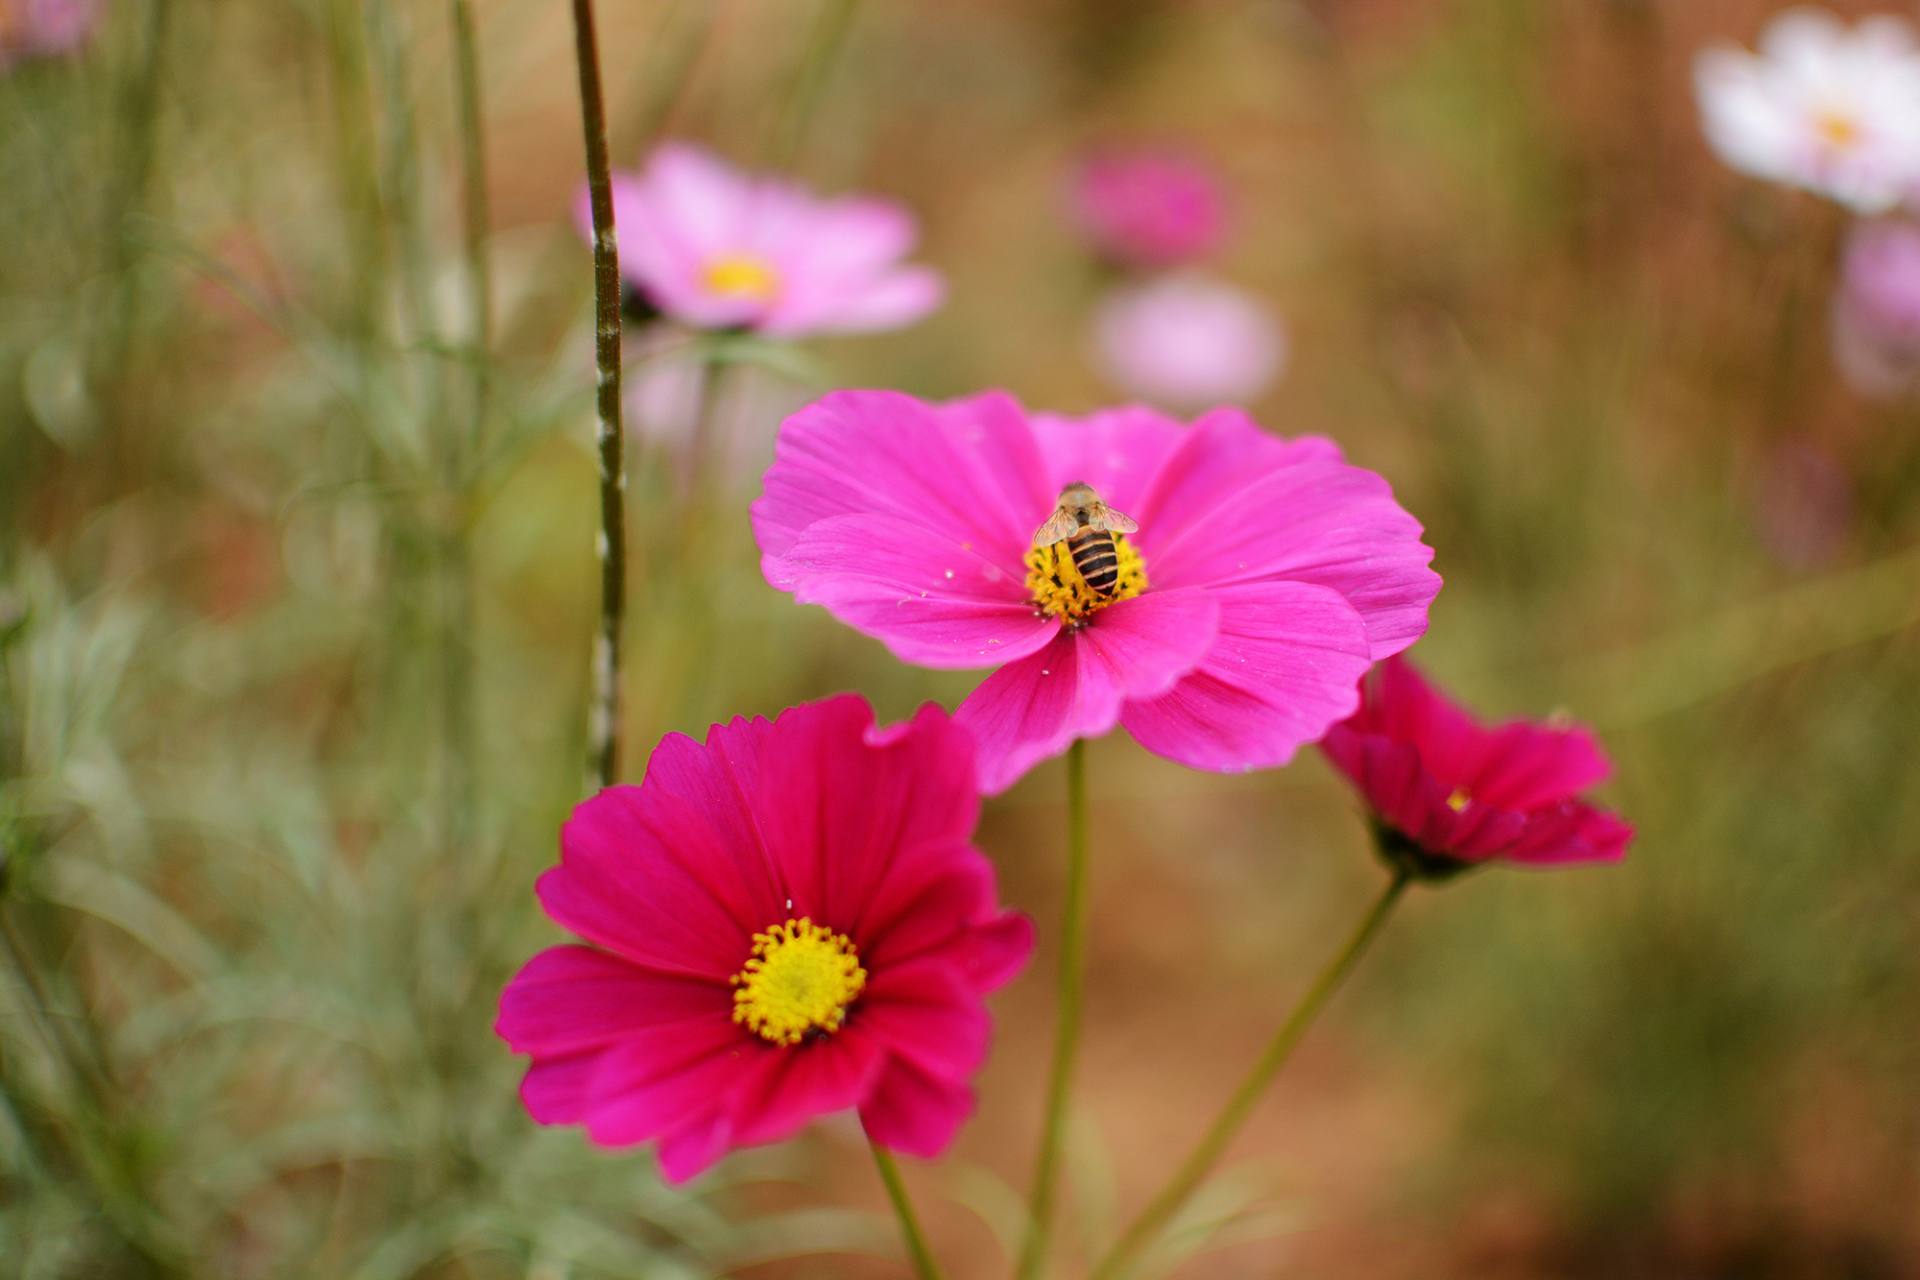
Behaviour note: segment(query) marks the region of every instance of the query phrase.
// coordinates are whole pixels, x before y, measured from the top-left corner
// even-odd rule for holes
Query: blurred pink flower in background
[[[0,69],[17,60],[65,54],[78,49],[90,36],[100,17],[99,0],[0,0]]]
[[[1072,192],[1074,214],[1081,227],[1102,254],[1126,266],[1152,269],[1187,263],[1212,251],[1224,236],[1226,220],[1225,199],[1211,171],[1191,155],[1170,148],[1120,148],[1095,151],[1079,166]]]
[[[918,235],[914,218],[896,203],[865,197],[821,199],[782,179],[741,173],[700,148],[675,143],[658,147],[640,173],[614,175],[615,222],[621,271],[655,309],[676,320],[701,329],[744,329],[786,339],[819,333],[885,330],[913,323],[940,305],[944,283],[934,270],[902,263]],[[592,237],[587,193],[581,190],[575,216],[582,233]]]
[[[1032,413],[1000,392],[937,405],[886,391],[842,391],[785,420],[753,519],[768,582],[884,643],[902,661],[940,669],[996,668],[954,714],[979,744],[982,787],[1001,792],[1037,762],[1122,725],[1147,749],[1193,767],[1224,772],[1278,766],[1355,708],[1360,674],[1422,635],[1439,582],[1419,522],[1399,506],[1382,476],[1346,463],[1330,440],[1271,437],[1240,410],[1220,409],[1187,426],[1144,407],[1109,410],[1081,418]],[[1115,539],[1119,581],[1105,598],[1090,590],[1063,544],[1036,545],[1035,529],[1054,513],[1063,488],[1080,481],[1139,527]]]
[[[1256,296],[1214,279],[1192,273],[1180,273],[1116,289],[1099,303],[1094,318],[1093,344],[1097,364],[1108,380],[1123,392],[1177,410],[1194,410],[1218,404],[1251,402],[1263,394],[1283,371],[1287,356],[1287,342],[1279,318]]]
[[[704,744],[674,733],[656,747],[641,785],[611,787],[578,805],[561,833],[561,865],[540,877],[536,892],[550,917],[595,946],[560,945],[533,956],[503,991],[496,1029],[515,1052],[533,1055],[521,1096],[536,1122],[583,1125],[593,1142],[614,1148],[658,1139],[661,1171],[675,1183],[694,1176],[732,1149],[785,1140],[818,1115],[856,1108],[873,1142],[926,1157],[945,1150],[975,1104],[968,1081],[986,1059],[991,1022],[983,998],[1022,969],[1034,945],[1030,921],[999,908],[993,867],[971,841],[980,806],[970,739],[933,705],[902,726],[878,727],[865,700],[846,695],[784,711],[775,721],[738,719],[712,728]]]
[[[1863,213],[1883,213],[1920,189],[1920,52],[1910,25],[1889,15],[1866,19],[1850,28],[1829,12],[1802,8],[1782,13],[1763,32],[1758,56],[1730,46],[1703,51],[1695,61],[1695,80],[1707,139],[1727,164],[1743,173],[1816,191]]]
[[[1540,865],[1621,859],[1634,832],[1619,816],[1579,800],[1580,793],[1604,781],[1612,767],[1591,733],[1582,727],[1516,721],[1490,727],[1482,725],[1431,687],[1404,657],[1383,662],[1364,680],[1360,710],[1326,735],[1322,747],[1329,760],[1357,786],[1379,831],[1382,853],[1399,868],[1427,877],[1444,876],[1493,859]]]
[[[1855,229],[1848,244],[1832,315],[1835,358],[1842,373],[1855,389],[1868,396],[1891,397],[1920,387],[1920,225],[1902,219],[1864,223]]]
[[[1756,497],[1758,533],[1764,546],[1781,563],[1793,569],[1813,569],[1832,563],[1844,548],[1853,524],[1856,503],[1852,477],[1832,454],[1812,440],[1789,440],[1772,447],[1766,457]]]
[[[808,397],[789,382],[747,361],[727,365],[724,378],[712,379],[696,338],[670,325],[656,322],[630,330],[629,360],[623,378],[625,424],[635,436],[676,455],[695,448],[694,432],[704,428],[708,436],[696,447],[718,474],[736,483],[759,475],[771,461],[774,430],[781,418],[797,409]],[[717,395],[717,403],[709,408],[701,403],[705,394]]]

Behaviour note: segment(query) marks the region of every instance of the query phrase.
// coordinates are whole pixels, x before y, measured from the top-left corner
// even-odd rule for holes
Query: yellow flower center
[[[711,292],[730,298],[750,299],[759,302],[770,302],[779,292],[779,279],[772,266],[763,258],[745,254],[733,254],[716,258],[706,265],[703,275],[704,284]]]
[[[1448,797],[1446,802],[1449,808],[1456,813],[1464,812],[1472,803],[1472,798],[1470,793],[1466,788],[1462,787],[1454,790]]]
[[[859,964],[856,948],[848,938],[802,916],[754,935],[751,956],[731,981],[735,988],[733,1021],[775,1044],[797,1045],[813,1033],[830,1034],[842,1026],[848,1008],[863,990],[868,974]]]
[[[1115,534],[1113,539],[1118,561],[1118,576],[1110,592],[1103,594],[1092,589],[1076,565],[1068,541],[1033,547],[1024,558],[1027,569],[1026,584],[1037,613],[1054,615],[1071,628],[1085,625],[1094,613],[1120,600],[1134,598],[1148,589],[1142,555],[1129,543],[1125,535]]]
[[[1815,133],[1832,149],[1842,151],[1851,149],[1862,140],[1863,130],[1853,114],[1843,110],[1830,108],[1817,113],[1814,122]]]

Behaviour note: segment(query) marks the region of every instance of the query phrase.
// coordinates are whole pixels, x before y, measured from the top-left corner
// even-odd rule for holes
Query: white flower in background
[[[1779,15],[1762,34],[1758,55],[1731,46],[1704,51],[1696,58],[1695,81],[1708,141],[1728,165],[1741,172],[1818,192],[1862,213],[1881,213],[1920,193],[1920,44],[1906,21],[1886,16],[1867,18],[1851,28],[1824,10],[1795,9]]]
[[[1272,384],[1284,367],[1287,351],[1284,333],[1276,315],[1253,295],[1206,276],[1183,272],[1115,290],[1099,304],[1094,323],[1095,356],[1102,371],[1118,388],[1164,407],[1185,410],[1254,400]]]

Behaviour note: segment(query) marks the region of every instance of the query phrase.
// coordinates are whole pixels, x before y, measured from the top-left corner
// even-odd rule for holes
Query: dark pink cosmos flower
[[[1513,722],[1485,727],[1432,688],[1408,662],[1397,657],[1378,666],[1365,682],[1360,710],[1327,734],[1321,746],[1328,759],[1358,787],[1378,828],[1382,853],[1399,868],[1433,878],[1497,859],[1533,865],[1618,861],[1634,834],[1631,826],[1614,814],[1576,798],[1608,777],[1610,764],[1591,733],[1580,727]]]
[[[913,216],[894,202],[864,197],[822,199],[783,179],[740,172],[699,148],[677,142],[657,148],[639,174],[615,174],[613,193],[619,262],[623,274],[661,314],[698,329],[746,329],[777,337],[893,329],[919,320],[941,303],[945,283],[936,271],[902,262],[918,234]],[[576,222],[591,239],[591,218],[584,189],[577,200]]]
[[[1219,409],[1186,426],[1149,408],[1121,408],[1078,419],[1028,412],[999,392],[941,405],[880,390],[831,393],[784,421],[753,518],[768,581],[881,641],[902,661],[938,668],[998,667],[955,713],[979,743],[982,786],[995,793],[1072,742],[1123,726],[1148,749],[1195,767],[1229,772],[1281,764],[1356,707],[1359,675],[1422,634],[1439,581],[1417,523],[1377,474],[1348,464],[1329,440],[1272,438],[1238,410]],[[1113,538],[1113,584],[1105,594],[1091,588],[1067,542],[1040,545],[1035,533],[1076,481],[1138,526]]]
[[[1174,149],[1132,148],[1103,150],[1090,155],[1077,172],[1072,202],[1078,222],[1099,251],[1126,266],[1152,269],[1192,262],[1215,249],[1225,232],[1225,200],[1211,172],[1195,158]]]
[[[496,1029],[515,1051],[533,1055],[521,1093],[532,1118],[544,1124],[582,1124],[593,1142],[616,1147],[657,1139],[661,1170],[673,1182],[693,1177],[731,1149],[788,1139],[814,1117],[855,1107],[873,1141],[918,1156],[942,1152],[973,1107],[968,1080],[985,1058],[991,1023],[982,999],[1022,968],[1032,948],[1031,923],[998,907],[992,867],[970,841],[980,807],[969,738],[932,705],[904,725],[878,729],[864,699],[843,695],[762,719],[713,726],[705,744],[671,734],[654,750],[642,785],[612,787],[579,805],[561,833],[562,862],[536,886],[547,914],[594,946],[563,945],[535,955],[503,992]]]

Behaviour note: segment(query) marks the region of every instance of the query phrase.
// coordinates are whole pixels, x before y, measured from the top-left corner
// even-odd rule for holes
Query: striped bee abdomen
[[[1102,597],[1111,596],[1119,580],[1119,558],[1113,535],[1107,531],[1085,530],[1070,539],[1069,546],[1075,566],[1090,590]]]

